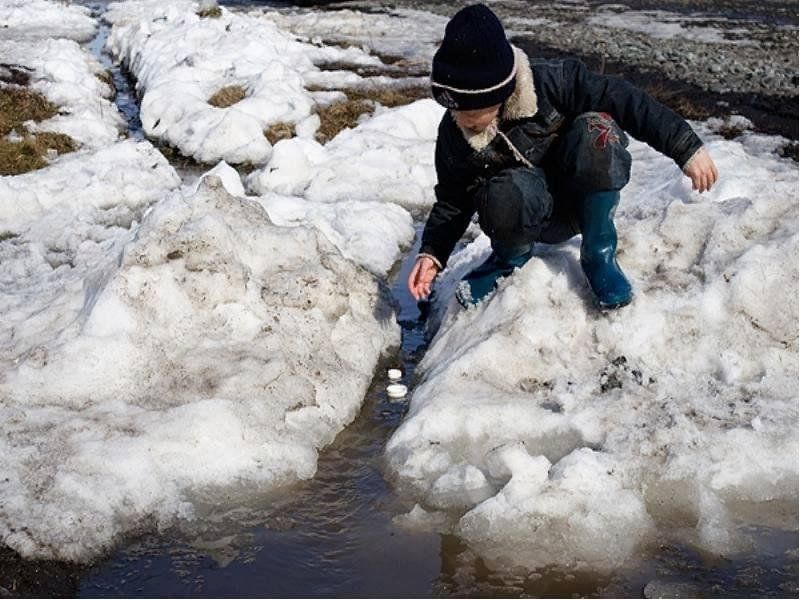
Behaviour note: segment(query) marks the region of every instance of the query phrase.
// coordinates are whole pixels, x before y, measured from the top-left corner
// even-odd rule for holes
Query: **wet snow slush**
[[[247,503],[220,513],[212,507],[198,508],[199,519],[180,530],[136,537],[90,568],[80,569],[57,564],[22,561],[43,580],[11,591],[13,595],[47,595],[93,597],[240,596],[280,597],[573,596],[629,596],[668,597],[704,596],[777,597],[797,595],[797,533],[763,530],[762,545],[738,560],[712,560],[684,547],[663,545],[658,555],[645,557],[636,572],[604,576],[555,571],[539,572],[535,578],[523,573],[493,572],[455,536],[410,532],[395,525],[393,518],[408,511],[383,477],[382,457],[385,444],[407,411],[407,399],[391,400],[385,393],[387,367],[401,367],[404,383],[413,386],[415,366],[425,350],[425,320],[405,290],[405,280],[415,252],[412,248],[392,279],[391,291],[398,304],[398,318],[403,330],[400,350],[379,365],[359,417],[320,453],[316,476],[275,494],[251,498]],[[131,137],[142,137],[133,87],[102,51],[108,28],[104,24],[90,48],[113,72],[119,110],[128,118]]]

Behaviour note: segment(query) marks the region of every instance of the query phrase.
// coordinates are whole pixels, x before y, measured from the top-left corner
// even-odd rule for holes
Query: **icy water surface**
[[[401,366],[406,384],[413,385],[414,368],[425,347],[423,317],[406,292],[404,283],[414,254],[413,249],[392,281],[392,293],[398,303],[398,318],[403,328],[403,346],[379,367],[359,417],[320,454],[317,475],[310,481],[297,484],[275,496],[248,497],[242,490],[241,499],[223,512],[210,506],[194,523],[175,530],[134,539],[98,564],[77,574],[57,595],[120,597],[213,596],[310,597],[547,596],[722,597],[788,597],[797,595],[797,532],[762,530],[755,536],[759,544],[750,554],[733,561],[698,555],[687,548],[665,545],[645,550],[636,568],[604,576],[591,573],[546,572],[533,574],[492,572],[457,537],[405,531],[394,523],[394,517],[412,508],[400,502],[383,476],[382,459],[384,445],[407,411],[407,400],[392,401],[385,395],[385,368]],[[134,90],[116,65],[112,70],[118,93],[116,102],[128,120],[131,136],[142,137]],[[104,28],[90,47],[110,67],[110,60],[101,53],[108,31]],[[268,3],[237,0],[236,5],[263,5]],[[94,4],[100,11],[105,3]]]

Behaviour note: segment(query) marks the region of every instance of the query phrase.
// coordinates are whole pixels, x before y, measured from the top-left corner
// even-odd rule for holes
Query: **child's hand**
[[[705,148],[701,148],[685,167],[684,172],[692,181],[693,189],[702,193],[711,189],[712,185],[717,181],[719,174],[717,169],[713,161]]]
[[[430,295],[432,283],[439,271],[439,269],[433,259],[427,256],[419,256],[408,278],[408,288],[412,296],[418,301]]]

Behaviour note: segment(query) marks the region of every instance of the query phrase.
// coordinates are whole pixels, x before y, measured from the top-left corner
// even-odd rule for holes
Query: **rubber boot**
[[[493,242],[493,251],[486,261],[463,278],[456,289],[456,298],[463,307],[467,308],[482,301],[496,289],[499,280],[512,274],[514,269],[522,267],[532,256],[533,244],[506,246]]]
[[[619,191],[607,191],[588,194],[578,206],[578,217],[582,235],[581,254],[581,265],[593,292],[597,306],[601,309],[614,309],[628,304],[632,299],[632,287],[616,261],[617,235],[613,220],[619,200]]]

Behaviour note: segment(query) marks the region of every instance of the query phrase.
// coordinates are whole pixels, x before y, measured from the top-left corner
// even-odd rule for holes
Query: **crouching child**
[[[455,295],[464,307],[478,303],[494,290],[498,281],[526,263],[532,255],[533,242],[556,244],[581,234],[580,263],[599,309],[611,309],[627,305],[632,299],[632,287],[616,261],[617,237],[614,218],[621,190],[629,181],[631,162],[626,131],[675,161],[700,193],[711,188],[719,174],[701,141],[685,120],[624,80],[592,73],[577,59],[534,61],[508,42],[502,24],[489,8],[479,4],[461,9],[447,24],[443,42],[433,58],[431,90],[436,101],[448,109],[439,126],[435,155],[437,178],[436,199],[423,232],[421,249],[408,280],[409,291],[418,300],[428,296],[433,283],[475,214],[493,249],[488,259],[463,279]]]

